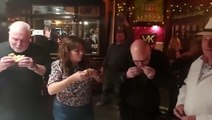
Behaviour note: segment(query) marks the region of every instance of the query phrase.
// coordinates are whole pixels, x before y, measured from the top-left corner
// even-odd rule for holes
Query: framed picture
[[[205,26],[204,24],[201,24],[199,28],[199,31],[203,31],[203,30]]]
[[[188,31],[189,32],[191,28],[191,26],[190,25],[186,25],[186,31]]]
[[[192,26],[192,31],[196,31],[197,30],[197,26],[198,25],[194,24]]]
[[[182,25],[181,28],[181,32],[185,32],[185,25]]]
[[[32,5],[32,14],[36,14],[34,15],[38,14],[42,15],[43,14],[65,14],[63,15],[67,14],[71,14],[70,15],[74,14],[75,10],[75,8],[73,7],[66,7],[58,5],[59,6],[50,5],[46,6],[48,5]]]
[[[100,13],[99,11],[100,11],[98,6],[79,6],[79,15],[82,16],[90,16],[97,17],[101,14]]]
[[[180,30],[180,26],[178,25],[175,26],[175,31],[179,31]]]

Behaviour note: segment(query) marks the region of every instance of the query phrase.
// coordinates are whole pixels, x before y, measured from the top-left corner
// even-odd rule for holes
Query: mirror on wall
[[[32,13],[33,13],[35,17],[33,19],[33,29],[41,28],[39,29],[41,29],[45,27],[51,29],[54,33],[55,34],[59,36],[59,38],[60,38],[66,35],[73,36],[77,36],[83,39],[85,44],[85,54],[92,55],[99,55],[99,8],[97,7],[79,7],[78,11],[76,11],[75,7],[52,6],[33,6],[32,9]],[[55,43],[59,40],[54,40]],[[88,9],[88,8],[92,8],[93,9]],[[41,26],[42,27],[37,27],[37,26]]]
[[[83,20],[83,22],[79,24],[79,31],[78,29],[79,36],[83,38],[85,45],[85,53],[90,54],[98,54],[99,52],[99,21],[97,20]]]

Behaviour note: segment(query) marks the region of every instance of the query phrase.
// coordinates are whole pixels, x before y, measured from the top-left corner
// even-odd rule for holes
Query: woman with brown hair
[[[92,78],[93,78],[98,81],[99,81],[99,77],[96,70],[90,68],[90,64],[91,65],[84,55],[84,51],[83,40],[80,38],[73,36],[69,36],[71,37],[65,37],[62,41],[58,51],[60,59],[53,62],[51,68],[51,73],[49,76],[49,80],[47,86],[49,94],[52,95],[56,94],[56,96],[53,103],[53,115],[55,120],[93,120],[93,113],[91,99],[91,84]]]
[[[167,52],[167,56],[169,60],[171,63],[175,61],[175,59],[179,58],[181,55],[180,51],[182,50],[181,42],[179,38],[176,36],[172,36],[172,37],[169,43]]]

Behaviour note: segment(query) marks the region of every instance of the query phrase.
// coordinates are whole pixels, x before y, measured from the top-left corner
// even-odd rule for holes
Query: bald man
[[[0,44],[0,103],[0,120],[47,120],[47,113],[44,108],[45,106],[43,102],[41,92],[41,88],[43,84],[43,78],[49,69],[50,63],[48,58],[48,54],[39,47],[31,43],[31,31],[30,26],[26,23],[22,21],[17,21],[12,24],[9,28],[9,41]]]
[[[130,50],[128,55],[122,55],[121,61],[117,61],[114,65],[114,72],[120,81],[120,96],[121,100],[120,105],[120,114],[122,120],[155,120],[159,112],[159,97],[158,86],[164,81],[166,81],[168,68],[167,69],[168,60],[163,53],[157,50],[151,49],[149,44],[143,40],[139,39],[134,41],[131,45]]]

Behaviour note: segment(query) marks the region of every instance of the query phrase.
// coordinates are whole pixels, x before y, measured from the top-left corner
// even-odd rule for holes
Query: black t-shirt
[[[45,105],[42,99],[41,90],[43,83],[43,76],[41,76],[34,72],[26,68],[21,68],[16,65],[13,66],[1,72],[0,73],[0,120],[42,120],[46,119],[45,116],[46,115],[44,109]],[[21,53],[17,53],[10,48],[9,42],[4,42],[0,44],[0,58],[1,58],[8,55],[9,53],[13,53],[23,55],[30,57],[31,57],[37,64],[44,65],[46,68],[48,72],[50,68],[50,59],[48,55],[48,54],[39,47],[33,44],[29,45],[28,49]]]
[[[114,75],[115,76],[119,78],[116,78],[121,80],[120,87],[121,85],[120,92],[120,96],[123,102],[125,102],[129,104],[133,107],[139,108],[143,108],[146,112],[154,111],[158,111],[159,101],[159,86],[165,82],[168,78],[168,68],[167,63],[168,65],[168,60],[165,55],[161,52],[157,50],[152,50],[150,60],[148,66],[153,68],[156,70],[156,74],[154,79],[150,81],[144,73],[139,75],[134,78],[128,79],[126,77],[126,71],[131,67],[135,66],[134,61],[133,63],[132,57],[129,50],[128,54],[123,54],[120,59],[122,60],[116,62],[113,67],[112,71]]]

